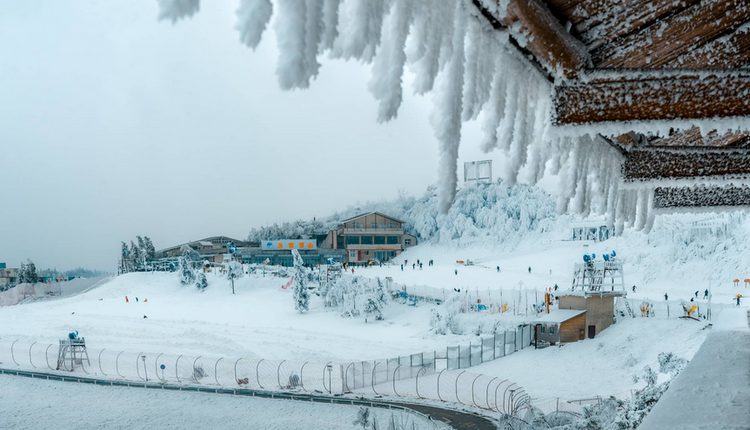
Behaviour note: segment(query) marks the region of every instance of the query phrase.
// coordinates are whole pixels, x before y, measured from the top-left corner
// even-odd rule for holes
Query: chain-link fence
[[[0,368],[36,370],[40,372],[83,375],[115,381],[153,382],[174,385],[216,387],[231,389],[241,388],[272,391],[317,392],[327,394],[355,393],[438,400],[493,410],[509,414],[517,413],[530,400],[522,388],[506,379],[469,373],[464,370],[451,370],[447,368],[450,358],[438,358],[437,352],[411,355],[391,359],[350,363],[321,363],[241,358],[196,356],[169,353],[135,352],[89,348],[83,349],[81,344],[64,340],[57,345],[11,339],[0,339]],[[479,363],[486,352],[485,345],[496,350],[509,344],[482,342],[465,349],[469,361]],[[458,348],[456,363],[461,361],[461,347]],[[438,368],[439,360],[446,364]]]

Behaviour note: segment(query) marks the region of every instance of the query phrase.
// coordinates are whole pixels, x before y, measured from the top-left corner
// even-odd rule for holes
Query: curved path
[[[207,393],[228,394],[289,400],[305,401],[357,406],[362,406],[402,410],[422,416],[430,420],[442,422],[457,430],[469,429],[476,430],[497,430],[496,425],[488,418],[475,414],[428,405],[382,400],[375,401],[362,398],[355,399],[342,397],[308,394],[284,393],[243,389],[236,390],[215,388],[146,383],[140,383],[89,378],[64,376],[50,373],[21,371],[4,369],[0,369],[0,374],[11,375],[59,381],[85,383],[97,385],[130,387],[156,389],[203,392]]]

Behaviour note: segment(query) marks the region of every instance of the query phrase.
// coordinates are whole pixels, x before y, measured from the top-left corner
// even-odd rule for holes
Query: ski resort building
[[[5,263],[0,263],[0,287],[5,287],[15,285],[17,281],[17,269],[13,268],[7,268]]]
[[[543,316],[533,322],[535,333],[535,339],[538,341],[545,341],[553,345],[560,343],[567,343],[585,339],[586,333],[586,310],[567,310],[558,310]]]
[[[381,262],[390,260],[398,255],[406,249],[417,244],[417,238],[404,232],[404,222],[379,212],[369,212],[342,221],[336,230],[332,230],[322,242],[321,247],[337,250],[346,250],[346,262],[358,263],[376,260]]]

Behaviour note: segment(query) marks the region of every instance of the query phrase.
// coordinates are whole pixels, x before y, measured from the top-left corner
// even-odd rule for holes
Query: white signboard
[[[311,250],[317,248],[315,239],[310,239],[306,240],[268,240],[261,242],[261,250],[289,250],[293,249],[304,250]]]

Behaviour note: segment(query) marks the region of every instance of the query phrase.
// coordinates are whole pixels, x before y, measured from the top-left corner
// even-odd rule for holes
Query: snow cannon
[[[584,254],[583,257],[583,261],[587,263],[591,261],[591,257],[587,254]]]
[[[593,254],[592,252],[591,258],[593,261],[596,257],[596,254]]]
[[[610,259],[610,255],[608,254],[604,254],[603,257],[604,261],[608,262]]]
[[[79,332],[77,331],[73,331],[68,334],[68,338],[71,340],[73,340],[77,339]]]
[[[613,258],[616,257],[616,252],[613,250],[611,253],[611,257]]]

